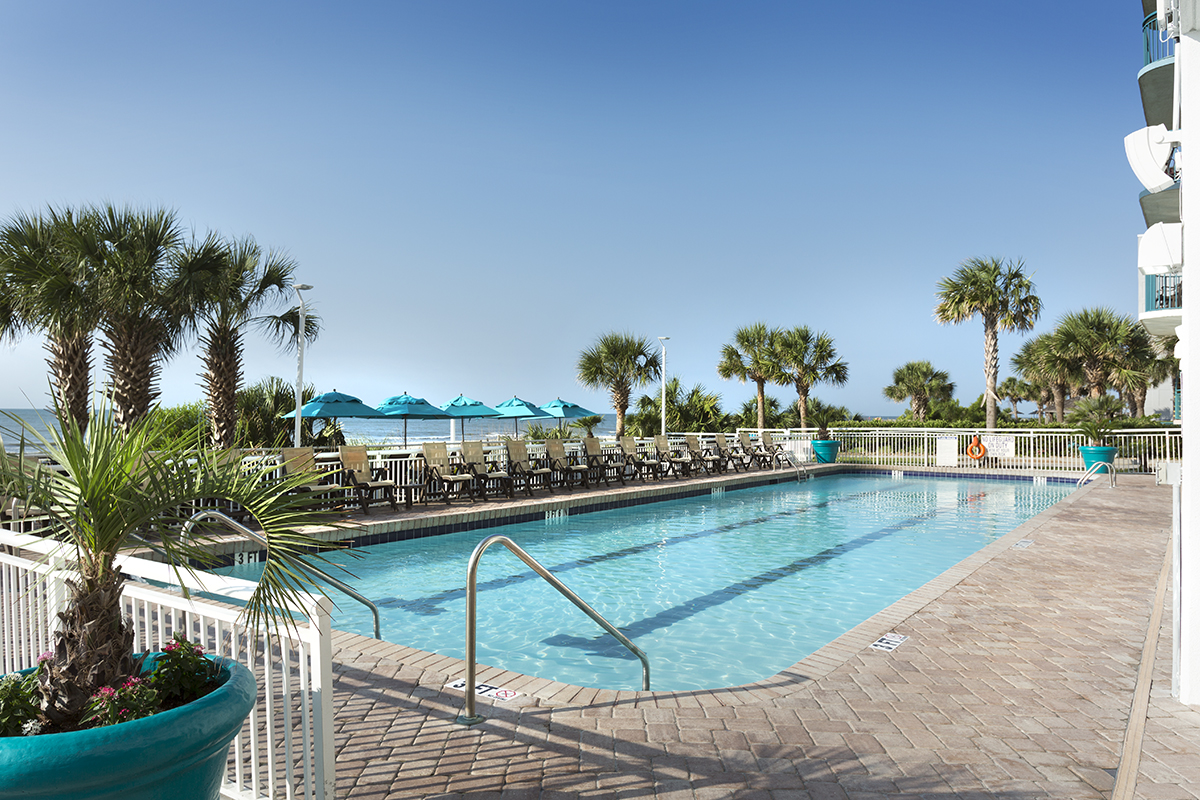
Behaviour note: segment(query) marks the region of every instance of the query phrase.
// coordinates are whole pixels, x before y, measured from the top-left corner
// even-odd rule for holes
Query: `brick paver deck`
[[[824,800],[828,798],[1106,798],[1113,785],[1170,523],[1170,491],[1146,478],[1121,476],[1118,488],[1088,486],[780,675],[745,687],[695,692],[619,692],[580,688],[482,668],[479,678],[527,693],[509,704],[478,700],[485,722],[471,728],[455,724],[464,696],[442,687],[463,674],[463,662],[348,634],[337,634],[334,652],[338,797],[359,800],[427,797],[472,800],[611,798]],[[1136,796],[1148,798],[1200,798],[1200,712],[1170,699],[1170,614],[1164,620]],[[866,645],[890,630],[911,637],[892,653],[873,650]],[[1033,539],[1031,547],[1012,549],[1019,539]]]

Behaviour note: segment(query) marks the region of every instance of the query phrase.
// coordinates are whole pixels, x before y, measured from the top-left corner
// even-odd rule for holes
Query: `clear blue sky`
[[[560,396],[602,412],[609,398],[577,385],[578,353],[609,329],[668,337],[668,373],[719,392],[728,410],[753,397],[753,387],[720,380],[714,365],[736,328],[758,321],[827,330],[851,368],[848,386],[815,393],[868,415],[901,413],[880,394],[897,365],[922,358],[949,372],[965,402],[982,392],[982,325],[939,326],[932,319],[935,284],[968,257],[1024,258],[1045,304],[1040,333],[1066,312],[1097,304],[1135,312],[1139,185],[1123,158],[1122,137],[1143,125],[1135,75],[1141,64],[1139,2],[1092,3],[1086,14],[1058,15],[1037,3],[826,4],[787,2],[464,2],[442,2],[312,3],[12,3],[0,28],[0,215],[99,201],[173,207],[190,229],[254,238],[293,257],[326,330],[307,355],[305,381],[377,403],[405,391],[441,404],[461,392],[492,405],[516,394],[539,404]],[[40,340],[0,347],[0,408],[43,404],[48,384]],[[163,372],[163,403],[199,400],[195,349],[179,354]],[[295,381],[295,359],[253,340],[245,361],[248,382],[273,374]],[[1022,336],[1001,335],[1001,377]],[[790,386],[768,390],[790,402]]]

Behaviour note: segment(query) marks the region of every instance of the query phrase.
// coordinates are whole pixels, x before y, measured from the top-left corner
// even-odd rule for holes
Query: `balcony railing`
[[[1164,41],[1161,36],[1158,26],[1156,13],[1146,15],[1142,26],[1143,36],[1143,50],[1144,66],[1148,66],[1154,62],[1169,58],[1174,57],[1174,38],[1168,38]]]
[[[1145,293],[1145,311],[1149,312],[1176,309],[1182,309],[1182,275],[1165,274],[1163,275],[1145,275],[1146,282]]]

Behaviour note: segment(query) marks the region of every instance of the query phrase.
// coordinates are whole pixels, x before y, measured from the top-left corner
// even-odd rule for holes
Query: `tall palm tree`
[[[649,339],[628,333],[610,332],[603,335],[589,348],[581,352],[577,365],[577,376],[582,385],[592,388],[609,390],[616,416],[616,434],[619,438],[624,435],[626,413],[629,407],[632,389],[659,378],[661,367],[659,355]]]
[[[959,324],[979,315],[984,325],[984,360],[986,415],[986,427],[995,428],[997,417],[997,385],[999,364],[998,332],[1003,331],[1029,331],[1040,315],[1041,302],[1029,277],[1025,274],[1023,261],[1001,263],[997,258],[973,258],[962,263],[952,276],[939,281],[934,317],[940,323]]]
[[[1153,336],[1139,325],[1127,344],[1122,360],[1122,365],[1125,369],[1114,376],[1114,383],[1121,391],[1129,406],[1130,415],[1145,416],[1145,403],[1149,388],[1174,376],[1178,369],[1178,360],[1173,357],[1174,344],[1178,341],[1176,336],[1163,337]]]
[[[202,375],[210,412],[213,447],[224,449],[234,447],[237,430],[237,392],[242,382],[243,343],[246,327],[253,325],[264,327],[277,339],[286,334],[287,325],[278,325],[279,317],[257,317],[257,312],[264,306],[285,296],[291,285],[296,263],[280,254],[263,252],[251,237],[219,245],[221,252],[217,271],[208,278],[203,306],[202,357],[205,370]]]
[[[96,275],[101,328],[113,410],[118,424],[127,428],[147,413],[158,394],[157,381],[163,363],[176,350],[193,321],[192,312],[204,296],[203,285],[220,264],[221,251],[213,240],[187,249],[175,212],[162,209],[140,210],[109,205],[89,210],[90,224],[80,228],[72,243],[78,257],[88,260]]]
[[[671,377],[666,382],[665,390],[667,426],[669,430],[682,432],[695,431],[723,431],[727,427],[727,420],[720,407],[720,396],[708,390],[700,383],[685,391],[679,377]],[[636,425],[641,435],[651,435],[658,431],[661,410],[659,397],[647,394],[638,398],[636,404]]]
[[[1052,335],[1052,356],[1060,360],[1076,364],[1081,384],[1090,397],[1098,398],[1116,384],[1135,381],[1144,376],[1132,363],[1127,354],[1144,337],[1144,330],[1131,316],[1119,314],[1109,308],[1099,307],[1073,312],[1063,316]]]
[[[716,369],[723,379],[737,378],[743,384],[749,381],[755,383],[758,414],[758,425],[760,429],[766,427],[765,410],[765,383],[781,381],[783,374],[776,355],[775,344],[780,332],[760,322],[736,330],[733,342],[723,346],[720,361]]]
[[[25,333],[45,333],[51,383],[57,404],[68,411],[82,429],[87,430],[90,400],[93,333],[98,323],[95,277],[87,261],[76,258],[67,244],[77,225],[84,224],[71,209],[50,209],[44,216],[17,214],[0,229],[0,338],[15,338]]]
[[[795,387],[798,397],[797,406],[801,428],[807,428],[808,400],[811,388],[818,384],[845,385],[848,379],[848,366],[844,360],[839,358],[832,338],[826,332],[813,332],[805,325],[788,330],[780,331],[776,339],[777,359],[785,375]]]
[[[898,402],[909,400],[912,414],[919,421],[925,421],[931,402],[951,400],[955,389],[955,384],[949,380],[948,372],[935,369],[929,361],[912,361],[898,368],[893,372],[893,383],[882,390],[886,398]]]
[[[1082,379],[1078,362],[1055,347],[1055,341],[1052,333],[1046,333],[1025,341],[1010,361],[1013,368],[1028,382],[1036,386],[1045,386],[1052,396],[1055,412],[1055,420],[1060,423],[1064,422],[1066,400],[1072,386],[1080,383]]]

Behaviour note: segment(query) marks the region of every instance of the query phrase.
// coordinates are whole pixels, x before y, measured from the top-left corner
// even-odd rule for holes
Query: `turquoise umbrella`
[[[406,393],[388,399],[377,408],[384,416],[404,418],[404,446],[407,447],[407,422],[409,418],[420,419],[437,419],[450,418],[449,414],[434,407],[422,398],[416,398]]]
[[[518,423],[520,419],[525,419],[552,416],[530,402],[519,398],[515,394],[513,398],[497,405],[495,408],[499,417],[514,418],[514,435],[519,435]]]
[[[563,419],[571,419],[588,416],[601,416],[593,412],[588,410],[576,404],[558,399],[542,405],[540,409],[551,416]]]
[[[457,398],[440,406],[441,410],[451,417],[464,420],[474,418],[494,417],[499,416],[499,412],[492,408],[487,406],[480,402],[460,394]],[[464,439],[465,437],[465,423],[464,425]]]
[[[357,398],[346,394],[340,393],[335,390],[317,396],[300,408],[300,417],[315,418],[355,418],[384,417],[384,413],[364,404]],[[281,416],[285,418],[293,418],[297,415],[294,410]]]

